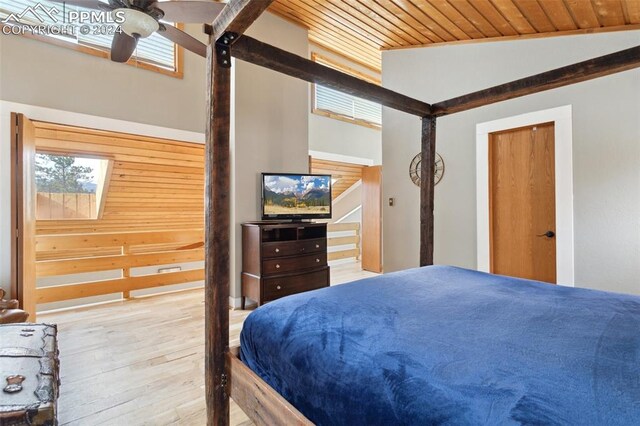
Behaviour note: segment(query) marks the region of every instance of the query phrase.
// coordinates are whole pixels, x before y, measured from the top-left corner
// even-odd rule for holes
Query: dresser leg
[[[245,310],[245,303],[246,299],[243,295],[243,297],[241,297],[241,310]]]

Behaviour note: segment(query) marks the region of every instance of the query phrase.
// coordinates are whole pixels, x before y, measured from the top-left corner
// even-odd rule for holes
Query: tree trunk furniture
[[[267,302],[285,296],[329,286],[329,268],[327,264],[327,227],[325,223],[288,223],[252,222],[242,224],[242,290],[241,308],[245,310],[245,302],[247,297],[261,305]]]
[[[0,377],[3,390],[0,394],[0,424],[14,426],[31,425],[54,426],[58,424],[56,415],[59,390],[59,366],[57,342],[57,330],[54,325],[40,324],[21,323],[0,325]]]

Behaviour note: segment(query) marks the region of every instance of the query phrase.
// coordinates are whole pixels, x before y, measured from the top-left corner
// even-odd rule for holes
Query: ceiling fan
[[[176,0],[172,1],[138,0],[48,0],[53,2],[108,12],[118,12],[118,16],[124,17],[124,21],[120,24],[122,32],[114,34],[111,49],[111,60],[117,62],[127,62],[135,51],[139,39],[148,37],[155,32],[181,46],[201,56],[206,57],[206,45],[193,37],[171,25],[162,22],[183,23],[211,23],[226,5],[224,3],[202,0]]]

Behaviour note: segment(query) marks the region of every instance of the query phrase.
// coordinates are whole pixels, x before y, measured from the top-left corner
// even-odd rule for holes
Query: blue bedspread
[[[241,358],[247,365],[316,424],[371,425],[432,424],[455,425],[501,424],[594,425],[640,425],[640,297],[557,286],[449,267],[435,266],[394,273],[284,298],[261,307],[248,316],[241,334]]]

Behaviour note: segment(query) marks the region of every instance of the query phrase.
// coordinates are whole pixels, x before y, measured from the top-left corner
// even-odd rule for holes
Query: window
[[[36,220],[93,219],[98,219],[100,216],[111,167],[111,161],[105,159],[85,158],[69,155],[57,155],[42,153],[36,153],[36,187],[37,191],[36,206]]]
[[[23,35],[33,38],[103,57],[108,58],[113,36],[113,29],[118,24],[106,22],[98,24],[94,21],[74,19],[72,13],[81,12],[96,13],[96,11],[67,4],[54,3],[44,0],[0,0],[0,20],[3,25],[9,25],[17,20],[23,24],[37,26],[43,25],[48,26],[49,30],[25,30]],[[155,33],[149,37],[140,40],[135,53],[129,63],[139,67],[149,69],[178,77],[182,77],[180,60],[181,48],[165,38]],[[100,14],[102,19],[107,20],[109,16],[106,12]],[[90,31],[85,35],[86,30],[80,30],[83,26]],[[10,34],[3,29],[3,35]],[[91,25],[84,25],[91,21]]]
[[[381,105],[364,99],[323,86],[315,84],[314,89],[313,105],[312,112],[317,114],[379,129],[381,125],[382,111]],[[380,84],[380,80],[349,68],[345,67],[315,53],[313,53],[312,58],[315,62],[351,75],[370,82],[374,84]]]

